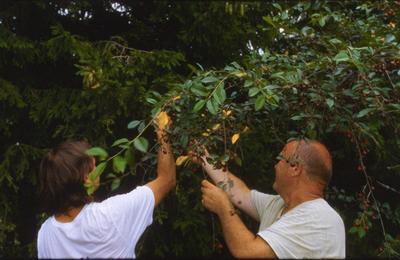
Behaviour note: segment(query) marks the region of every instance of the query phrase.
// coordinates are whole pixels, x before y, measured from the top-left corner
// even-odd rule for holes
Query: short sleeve
[[[279,213],[283,206],[283,201],[279,195],[273,195],[262,193],[256,190],[251,190],[251,200],[254,207],[255,208],[259,218],[260,222],[268,222],[269,226],[274,221]]]
[[[101,205],[102,210],[109,216],[123,238],[129,242],[135,244],[138,240],[148,225],[152,224],[153,217],[153,213],[155,202],[154,194],[150,188],[146,186],[140,186],[128,193],[114,196],[102,202]]]

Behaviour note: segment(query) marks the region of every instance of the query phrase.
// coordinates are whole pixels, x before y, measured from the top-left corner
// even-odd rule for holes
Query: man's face
[[[287,143],[278,156],[279,160],[275,165],[275,181],[273,185],[273,189],[279,194],[283,191],[284,188],[288,188],[291,182],[291,179],[289,173],[291,167],[289,162],[288,161],[289,159],[292,155],[295,150],[297,143],[296,141],[291,141],[293,142]]]

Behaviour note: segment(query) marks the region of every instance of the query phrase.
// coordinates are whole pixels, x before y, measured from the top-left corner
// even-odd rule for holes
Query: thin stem
[[[354,133],[353,129],[351,129],[353,134],[356,145],[359,158],[360,165],[365,178],[367,187],[368,187],[369,191],[368,197],[371,196],[372,196],[373,202],[379,217],[379,219],[384,237],[385,241],[386,239],[386,234],[382,216],[376,199],[374,195],[372,186],[370,182],[369,177],[366,171],[365,165],[363,161],[363,158],[359,142]]]

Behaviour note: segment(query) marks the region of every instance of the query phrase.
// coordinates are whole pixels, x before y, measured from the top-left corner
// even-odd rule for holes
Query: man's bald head
[[[302,163],[305,168],[305,170],[308,175],[312,180],[320,182],[325,186],[329,184],[332,174],[332,159],[330,154],[327,148],[321,143],[315,140],[295,140],[288,143],[287,146],[291,148],[291,159],[298,162]]]

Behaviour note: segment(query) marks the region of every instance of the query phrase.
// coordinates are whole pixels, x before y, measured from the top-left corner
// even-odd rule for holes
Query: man
[[[176,181],[176,174],[175,163],[169,142],[165,140],[166,132],[158,127],[157,134],[160,145],[158,156],[157,177],[143,186],[140,186],[128,193],[114,196],[107,199],[100,203],[92,202],[84,187],[84,183],[88,181],[88,175],[95,167],[95,159],[85,154],[90,145],[83,141],[77,142],[67,141],[51,151],[46,155],[41,164],[41,172],[40,179],[45,207],[45,211],[51,216],[44,222],[39,231],[37,245],[39,258],[135,258],[135,246],[146,227],[152,223],[153,210],[175,185]]]
[[[275,181],[272,188],[280,195],[269,195],[248,188],[245,183],[228,171],[216,169],[206,161],[206,156],[202,157],[202,165],[213,181],[221,186],[228,187],[225,192],[204,179],[202,183],[202,203],[209,210],[217,214],[221,223],[224,237],[230,251],[234,257],[243,258],[254,258],[258,257],[271,258],[345,258],[345,233],[343,221],[340,217],[323,198],[323,193],[331,178],[332,172],[332,163],[330,154],[324,145],[314,140],[306,141],[295,140],[286,144],[278,157],[279,161],[275,166]],[[233,205],[245,212],[260,223],[257,235],[248,230],[235,211]]]

